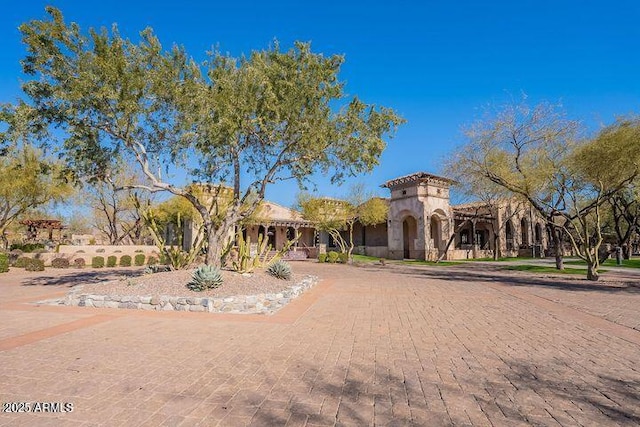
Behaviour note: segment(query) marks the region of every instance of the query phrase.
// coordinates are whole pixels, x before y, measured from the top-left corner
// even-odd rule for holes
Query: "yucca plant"
[[[279,279],[285,280],[289,280],[291,277],[291,267],[289,263],[280,260],[273,263],[268,266],[267,271],[269,274]]]
[[[219,270],[213,266],[205,265],[200,265],[194,272],[192,276],[192,281],[186,287],[194,291],[203,291],[207,289],[212,289],[217,288],[223,284],[223,279]]]

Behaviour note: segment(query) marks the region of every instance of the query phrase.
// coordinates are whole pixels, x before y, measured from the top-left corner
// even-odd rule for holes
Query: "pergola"
[[[34,241],[38,239],[38,235],[41,230],[48,230],[48,239],[53,241],[53,231],[58,229],[58,241],[62,239],[62,230],[65,228],[60,220],[50,219],[26,219],[19,222],[27,227],[27,240],[32,240]]]

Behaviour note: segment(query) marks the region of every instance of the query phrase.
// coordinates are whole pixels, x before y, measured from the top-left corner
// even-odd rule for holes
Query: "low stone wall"
[[[70,292],[64,301],[65,305],[105,308],[117,308],[151,310],[204,312],[217,313],[273,314],[318,282],[318,278],[314,276],[307,276],[298,283],[293,285],[278,293],[243,296],[215,297],[178,297],[162,296],[158,297],[142,296],[113,296],[82,293],[82,288]]]

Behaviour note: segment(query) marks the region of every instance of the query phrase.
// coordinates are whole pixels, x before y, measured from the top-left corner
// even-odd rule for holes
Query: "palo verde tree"
[[[478,181],[491,182],[529,202],[545,220],[553,240],[556,259],[556,267],[563,270],[563,249],[562,228],[556,225],[556,219],[564,208],[565,193],[563,187],[556,185],[557,172],[562,170],[563,164],[574,143],[578,129],[578,123],[567,119],[553,106],[543,103],[532,108],[523,103],[513,105],[508,105],[496,111],[490,112],[483,118],[475,122],[465,130],[466,140],[465,144],[457,150],[451,163],[454,169],[460,170],[464,168],[467,175]]]
[[[304,218],[313,222],[318,230],[327,232],[338,246],[342,252],[347,253],[351,261],[354,244],[354,225],[359,222],[362,226],[374,226],[387,221],[389,207],[387,201],[368,193],[362,184],[353,185],[344,200],[318,197],[312,197],[308,194],[304,193],[299,194],[297,203],[302,212]]]
[[[4,129],[0,133],[0,145],[4,154],[0,157],[0,237],[4,246],[8,246],[6,235],[6,230],[16,219],[38,207],[51,203],[60,202],[72,194],[73,190],[65,175],[61,164],[57,160],[47,156],[34,145],[43,136],[34,124],[31,110],[25,105],[12,106],[6,105],[2,107],[0,121]]]
[[[493,236],[493,259],[497,261],[502,254],[499,241],[500,236],[513,218],[525,211],[525,204],[520,198],[515,197],[506,189],[487,179],[478,179],[477,172],[467,167],[465,163],[460,163],[455,156],[445,163],[443,175],[452,179],[454,188],[460,192],[469,202],[459,214],[463,220],[453,230],[445,248],[438,261],[444,259],[457,234],[469,224],[471,228],[471,241],[474,259],[477,255],[476,225],[479,221],[488,222],[492,228]],[[496,214],[501,214],[503,218],[495,218]]]
[[[502,187],[514,195],[526,200],[545,220],[552,237],[556,254],[556,267],[563,269],[562,253],[563,235],[569,238],[577,254],[588,263],[588,279],[597,280],[598,252],[602,239],[600,233],[600,209],[603,203],[629,184],[638,172],[633,160],[638,154],[632,150],[633,145],[613,138],[607,148],[596,139],[577,139],[578,123],[568,120],[552,106],[543,103],[531,108],[524,104],[506,106],[494,115],[477,122],[466,131],[467,143],[456,153],[454,163],[467,168],[469,173],[481,180],[489,181]],[[620,173],[608,173],[610,165],[620,165]]]
[[[167,191],[188,199],[201,217],[207,242],[206,263],[218,266],[229,230],[253,212],[263,198],[268,184],[293,178],[303,185],[315,171],[327,173],[335,183],[348,176],[367,171],[376,165],[385,146],[384,135],[390,135],[403,120],[390,109],[363,103],[357,98],[347,98],[338,75],[344,59],[339,55],[325,56],[312,52],[309,44],[298,43],[290,50],[282,51],[276,42],[272,48],[236,58],[215,51],[204,65],[196,64],[180,46],[165,51],[150,29],[143,31],[138,42],[122,38],[117,29],[82,32],[77,24],[67,24],[58,10],[48,7],[49,19],[32,21],[20,26],[28,52],[23,62],[24,72],[34,77],[23,86],[39,114],[65,129],[64,151],[71,166],[85,175],[108,178],[113,159],[134,160],[148,182],[130,186],[151,191]],[[232,201],[225,206],[223,219],[216,221],[207,204],[169,177],[178,167],[195,181],[228,185],[232,191]]]

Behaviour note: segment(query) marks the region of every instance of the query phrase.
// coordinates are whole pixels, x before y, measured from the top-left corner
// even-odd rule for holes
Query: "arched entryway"
[[[270,226],[267,230],[268,245],[270,245],[272,250],[277,248],[276,247],[276,229],[274,226]]]
[[[514,246],[513,243],[513,227],[510,220],[508,220],[505,225],[505,229],[506,247],[507,250],[512,250]]]
[[[535,226],[534,231],[534,235],[535,243],[537,244],[541,244],[542,242],[542,228],[540,223],[537,223]]]
[[[442,237],[442,226],[440,217],[436,215],[432,215],[430,222],[430,234],[432,241],[433,249],[439,250],[440,248]]]
[[[417,222],[415,218],[411,216],[407,216],[403,222],[403,240],[404,258],[410,259],[413,258],[414,243],[417,237]]]
[[[524,247],[528,247],[529,245],[529,222],[524,218],[522,218],[520,222],[521,234],[521,246]]]

